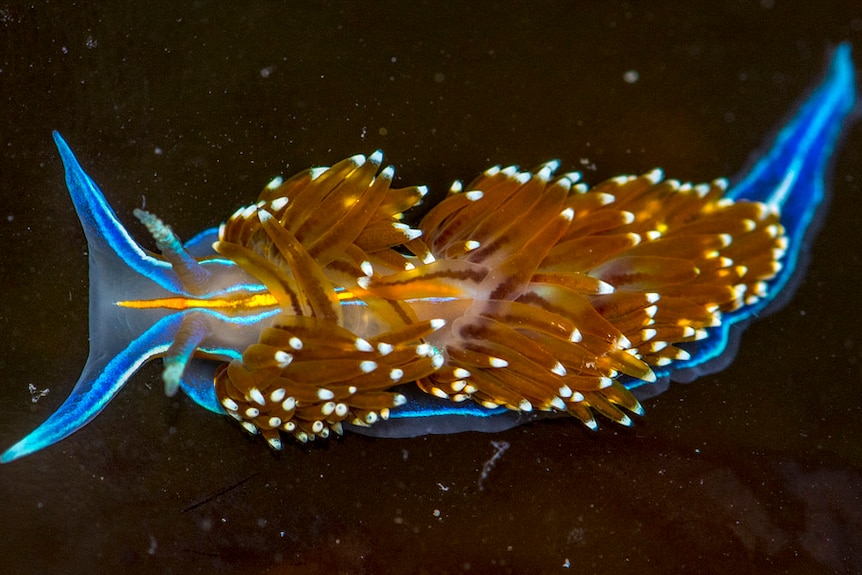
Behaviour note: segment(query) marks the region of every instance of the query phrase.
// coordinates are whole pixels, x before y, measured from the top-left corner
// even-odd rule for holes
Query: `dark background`
[[[475,2],[456,8],[456,3],[140,2],[119,10],[50,2],[0,4],[0,449],[19,440],[59,406],[73,386],[88,353],[86,243],[67,193],[49,130],[59,129],[137,239],[151,244],[130,213],[144,202],[186,239],[250,202],[272,177],[382,147],[404,185],[425,183],[439,196],[454,178],[469,179],[493,163],[532,165],[555,157],[590,181],[662,166],[670,177],[699,181],[737,173],[821,75],[832,47],[847,39],[862,63],[862,8],[856,0],[738,2]],[[628,431],[606,425],[593,434],[573,420],[548,421],[493,435],[473,433],[393,441],[351,436],[308,447],[289,444],[279,457],[234,424],[162,393],[159,362],[145,367],[92,424],[56,446],[0,468],[0,557],[6,573],[112,572],[217,573],[669,573],[856,573],[862,571],[862,422],[860,418],[862,129],[854,127],[836,154],[831,211],[816,242],[808,276],[787,308],[752,325],[731,368],[646,402],[647,415]],[[492,439],[511,444],[478,490],[481,468],[493,453]],[[27,384],[51,392],[33,405]]]

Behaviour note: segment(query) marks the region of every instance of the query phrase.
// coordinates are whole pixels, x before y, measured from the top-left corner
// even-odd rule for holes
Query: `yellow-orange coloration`
[[[177,310],[201,308],[206,309],[216,309],[222,311],[231,310],[241,312],[273,307],[279,303],[271,293],[254,293],[225,298],[206,299],[186,297],[161,298],[149,300],[130,300],[116,302],[118,306],[137,309],[168,309]],[[350,291],[342,290],[336,294],[338,300],[342,303],[356,299]]]
[[[184,297],[161,298],[149,300],[132,300],[116,302],[118,306],[137,309],[167,309],[178,310],[200,308],[208,309],[244,311],[249,310],[277,306],[277,300],[269,293],[256,294],[237,296],[229,298],[204,299]]]
[[[570,175],[553,177],[554,163],[524,173],[514,168],[488,170],[467,187],[455,186],[414,231],[400,223],[403,211],[419,203],[424,193],[420,188],[391,189],[392,170],[379,170],[380,157],[352,157],[330,168],[307,171],[264,191],[256,204],[238,211],[222,227],[214,248],[261,281],[270,293],[243,299],[242,305],[278,305],[282,311],[243,356],[218,371],[215,388],[223,406],[250,431],[260,431],[274,447],[280,446],[279,431],[287,431],[303,441],[341,431],[341,421],[368,426],[405,400],[388,388],[414,381],[423,392],[454,401],[472,400],[489,407],[567,412],[595,428],[594,412],[626,426],[632,422],[625,412],[643,413],[633,395],[615,379],[621,374],[653,382],[652,367],[687,357],[675,344],[703,338],[705,329],[720,322],[721,314],[756,300],[760,283],[777,273],[786,242],[777,216],[760,203],[722,200],[725,182],[693,186],[662,179],[660,172],[614,178],[589,189]],[[368,311],[358,322],[342,304],[349,299]],[[184,305],[160,299],[158,305]]]

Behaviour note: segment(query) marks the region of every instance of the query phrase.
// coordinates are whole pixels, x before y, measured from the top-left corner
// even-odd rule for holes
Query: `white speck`
[[[623,80],[627,83],[632,84],[636,83],[639,79],[639,73],[635,70],[627,70],[623,75]]]
[[[406,236],[408,240],[413,240],[418,238],[422,236],[422,234],[421,230],[415,229],[409,229],[404,231],[405,235]]]
[[[330,169],[327,167],[317,167],[311,169],[310,177],[313,181],[328,171]]]
[[[281,350],[277,350],[274,355],[274,359],[279,367],[283,369],[287,367],[293,361],[293,356]]]
[[[279,176],[275,176],[267,185],[266,188],[269,190],[275,190],[283,184],[283,177]],[[275,201],[281,200],[283,202],[282,207],[288,203],[288,199],[285,197],[275,199],[273,202],[274,205]],[[280,209],[279,207],[275,209]]]
[[[41,398],[46,396],[50,391],[49,387],[42,390],[37,390],[36,386],[32,384],[28,384],[28,388],[31,395],[31,399],[32,403],[37,403]]]
[[[271,447],[273,449],[277,451],[281,451],[282,447],[282,443],[280,439],[277,437],[273,437],[268,439],[267,440],[267,441]]]
[[[445,362],[445,357],[441,354],[435,354],[432,359],[432,365],[435,370],[439,369],[443,366]]]
[[[266,402],[264,397],[262,393],[257,388],[253,387],[248,391],[248,396],[256,403],[261,406],[265,406]]]
[[[382,342],[377,344],[377,349],[381,355],[387,355],[393,351],[394,347],[390,344],[385,342]]]
[[[360,363],[360,370],[364,373],[369,373],[377,369],[377,363],[373,361],[367,360]]]

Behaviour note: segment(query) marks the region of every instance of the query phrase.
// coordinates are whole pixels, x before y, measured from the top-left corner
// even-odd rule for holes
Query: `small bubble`
[[[627,70],[623,75],[623,80],[627,83],[632,84],[636,83],[639,79],[639,73],[635,70]]]

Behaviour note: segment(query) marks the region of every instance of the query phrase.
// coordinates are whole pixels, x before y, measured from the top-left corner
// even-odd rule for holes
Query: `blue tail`
[[[780,213],[789,244],[782,271],[771,281],[769,296],[750,313],[755,315],[767,306],[772,310],[778,309],[791,298],[796,286],[789,280],[802,277],[811,240],[818,230],[824,211],[818,211],[825,198],[825,175],[837,141],[845,124],[845,119],[854,108],[856,86],[850,45],[845,43],[835,50],[829,69],[824,80],[801,106],[794,117],[778,134],[771,148],[727,194],[730,199],[759,201],[767,204]]]
[[[731,199],[763,202],[779,213],[788,241],[781,270],[769,281],[767,294],[754,304],[724,315],[720,326],[709,329],[709,337],[701,341],[678,345],[690,353],[691,360],[675,363],[662,370],[655,370],[660,382],[650,386],[636,380],[630,384],[641,400],[661,393],[667,386],[668,379],[681,382],[690,382],[700,376],[723,370],[733,359],[739,346],[739,338],[750,320],[778,309],[790,300],[805,272],[810,244],[825,213],[821,208],[826,196],[826,174],[838,140],[854,107],[856,91],[854,70],[849,43],[843,43],[836,49],[824,79],[801,104],[791,119],[782,127],[766,152],[725,196]]]

